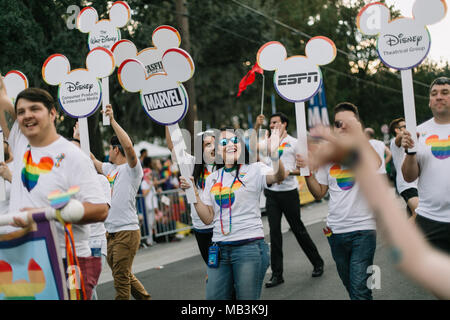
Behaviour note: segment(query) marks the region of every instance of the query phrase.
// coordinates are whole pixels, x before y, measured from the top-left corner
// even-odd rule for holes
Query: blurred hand
[[[183,190],[189,189],[191,186],[188,181],[184,176],[180,176],[180,180],[179,178],[180,184],[180,188]],[[190,181],[192,182],[192,185],[196,185],[194,183],[194,178],[192,177],[190,177]]]
[[[280,125],[277,125],[271,132],[270,138],[268,132],[266,132],[267,151],[269,156],[273,159],[279,159],[278,150],[281,141],[280,137],[282,133],[280,129]]]
[[[0,162],[0,176],[4,178],[6,180],[10,182],[12,181],[12,173],[8,166],[7,166],[5,162]]]
[[[12,103],[11,99],[7,96],[6,88],[4,83],[2,74],[0,74],[0,107],[6,104],[12,104]]]
[[[107,115],[110,119],[111,123],[114,119],[114,115],[112,107],[111,103],[110,105],[109,103],[106,107],[105,112],[104,110],[105,115]],[[103,113],[103,110],[100,111]]]
[[[411,132],[409,132],[405,130],[403,133],[401,140],[401,146],[405,149],[410,149],[414,147],[414,142],[410,133]]]
[[[266,117],[262,114],[261,114],[257,116],[255,123],[255,127],[261,127],[263,125],[265,118]]]

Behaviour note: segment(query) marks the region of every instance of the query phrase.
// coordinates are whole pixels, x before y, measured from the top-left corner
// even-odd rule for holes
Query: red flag
[[[247,86],[251,84],[255,81],[255,72],[262,74],[263,74],[263,70],[259,67],[258,63],[256,62],[254,66],[252,68],[241,80],[239,84],[239,90],[237,94],[237,98],[238,97],[241,95],[242,91],[246,90]]]

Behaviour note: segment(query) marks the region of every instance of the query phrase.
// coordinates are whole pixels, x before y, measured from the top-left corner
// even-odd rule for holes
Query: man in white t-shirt
[[[107,261],[112,271],[116,293],[116,299],[129,300],[131,293],[135,299],[144,300],[150,300],[150,295],[131,271],[134,258],[139,248],[141,235],[138,217],[136,209],[136,197],[143,175],[141,164],[135,153],[132,142],[128,135],[117,122],[114,117],[111,104],[106,106],[106,115],[110,117],[111,126],[116,135],[111,138],[109,150],[109,163],[102,163],[91,154],[97,172],[106,176],[111,186],[112,193],[111,206],[108,217],[105,221],[105,227],[107,231]]]
[[[323,230],[327,237],[333,258],[335,260],[338,273],[352,300],[372,300],[372,291],[367,285],[368,274],[366,269],[372,265],[376,247],[376,223],[374,215],[358,186],[353,173],[348,164],[333,163],[320,167],[316,174],[311,174],[306,180],[309,190],[316,199],[321,199],[328,191],[330,196],[329,205],[329,211],[327,219],[327,228]],[[351,122],[358,122],[362,131],[362,125],[360,121],[357,107],[350,103],[346,102],[337,105],[334,110],[335,117],[334,122],[334,132],[338,135],[348,135],[347,128]],[[379,160],[378,166],[381,166],[381,161],[374,148],[369,148]],[[304,161],[301,165],[297,160],[297,166],[302,167],[307,165]]]
[[[392,157],[391,151],[389,149],[383,142],[374,138],[375,137],[375,133],[374,129],[370,128],[365,128],[364,132],[366,136],[369,140],[382,161],[382,164],[380,172],[386,174],[386,163],[389,163]]]
[[[271,115],[269,121],[270,133],[276,128],[280,130],[280,144],[278,148],[278,155],[284,164],[286,172],[286,178],[281,184],[274,184],[264,189],[264,194],[266,198],[266,212],[268,219],[270,230],[271,265],[272,273],[272,278],[264,285],[268,288],[276,286],[284,282],[283,273],[283,249],[282,240],[281,221],[283,213],[300,246],[313,266],[312,277],[318,277],[322,275],[324,262],[319,253],[316,246],[312,240],[301,220],[300,209],[300,202],[298,190],[298,182],[296,176],[300,174],[298,169],[295,166],[295,150],[297,143],[297,139],[287,134],[288,119],[285,114],[279,112]],[[258,125],[264,120],[264,116],[260,115],[257,120]],[[259,126],[255,126],[255,130],[259,130]]]
[[[398,192],[403,198],[407,204],[408,212],[414,220],[416,215],[415,210],[417,207],[419,202],[417,186],[417,179],[414,181],[409,183],[404,180],[403,175],[401,169],[405,153],[404,149],[401,145],[401,141],[403,134],[406,129],[406,124],[404,118],[398,118],[393,120],[390,124],[389,129],[390,133],[395,137],[391,139],[390,146],[394,166],[396,170],[396,187]]]
[[[2,80],[0,80],[0,106],[3,111],[9,112],[15,121],[10,133],[8,128],[2,123],[3,130],[12,150],[15,161],[12,178],[10,202],[9,211],[15,212],[25,208],[37,208],[51,206],[47,195],[56,190],[65,191],[74,186],[78,186],[81,190],[73,197],[84,205],[84,216],[79,220],[65,222],[73,222],[72,227],[76,254],[84,281],[87,297],[90,297],[92,288],[90,272],[101,260],[91,256],[90,248],[88,244],[89,230],[87,223],[103,221],[108,213],[108,207],[102,194],[92,162],[82,151],[56,132],[55,121],[57,114],[53,98],[47,91],[36,88],[28,88],[19,93],[13,106],[6,95]],[[58,236],[61,252],[66,265],[65,231],[62,225],[57,223]],[[28,222],[16,217],[15,224],[19,227],[28,227]]]
[[[441,77],[434,80],[430,87],[429,104],[433,117],[416,128],[419,135],[417,143],[417,153],[407,151],[414,147],[414,142],[409,132],[405,131],[402,138],[401,144],[405,151],[406,155],[403,162],[402,171],[405,181],[412,182],[418,178],[418,188],[419,204],[416,210],[416,224],[421,228],[429,242],[437,248],[450,254],[450,126],[450,77]]]

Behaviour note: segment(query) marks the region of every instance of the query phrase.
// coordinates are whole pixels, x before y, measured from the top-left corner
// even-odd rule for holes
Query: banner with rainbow
[[[60,249],[57,245],[57,236],[54,221],[48,221],[45,216],[45,213],[34,213],[33,218],[37,225],[30,231],[23,229],[6,234],[0,235],[0,300],[67,300],[67,295],[66,283],[62,261],[60,254]]]

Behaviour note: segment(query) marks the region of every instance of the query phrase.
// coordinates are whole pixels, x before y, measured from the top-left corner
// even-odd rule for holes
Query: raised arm
[[[118,124],[114,117],[113,110],[111,105],[106,105],[106,113],[110,118],[110,123],[123,149],[128,163],[131,168],[133,168],[137,165],[138,161],[132,142],[125,130]]]
[[[306,176],[305,179],[309,190],[316,200],[319,200],[323,198],[326,194],[328,190],[328,186],[320,184],[316,179],[314,175],[315,174],[311,172],[310,176]],[[301,155],[297,154],[296,157],[296,168],[300,168],[308,166],[307,162]]]
[[[3,134],[6,139],[9,137],[10,129],[7,124],[5,113],[9,113],[15,121],[16,117],[13,104],[11,100],[7,95],[6,90],[3,79],[1,73],[0,75],[0,125],[3,131]]]

